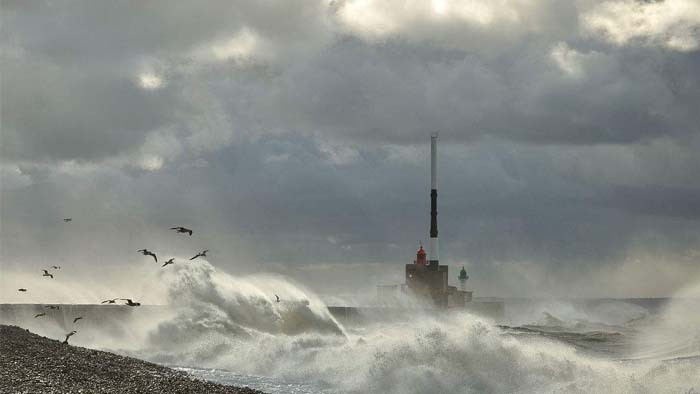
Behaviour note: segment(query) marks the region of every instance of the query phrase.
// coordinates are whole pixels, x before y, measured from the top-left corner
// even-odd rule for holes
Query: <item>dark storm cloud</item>
[[[144,91],[124,75],[96,74],[93,70],[60,69],[57,65],[18,61],[4,63],[3,68],[6,78],[3,82],[2,96],[3,142],[3,159],[26,160],[56,159],[60,160],[81,159],[100,160],[143,144],[146,132],[165,125],[172,119],[171,112],[184,106],[166,95]]]
[[[88,213],[75,227],[95,245],[102,243],[113,261],[131,261],[130,249],[147,236],[158,248],[190,252],[158,231],[174,225],[192,225],[218,256],[235,256],[217,263],[232,266],[244,260],[252,272],[260,263],[310,264],[409,260],[417,240],[425,238],[427,219],[427,134],[440,132],[440,215],[442,255],[446,261],[465,262],[498,287],[513,284],[500,271],[521,263],[566,278],[602,270],[650,249],[671,259],[698,248],[700,181],[700,129],[700,60],[691,19],[655,8],[665,24],[649,25],[639,7],[617,16],[619,23],[610,25],[606,2],[499,2],[468,9],[448,0],[444,9],[431,9],[431,3],[313,2],[192,3],[148,2],[4,2],[2,8],[2,200],[2,258],[12,264],[57,253],[65,241],[43,224],[46,218]],[[100,253],[93,247],[68,254],[77,261]],[[694,7],[692,2],[673,0],[649,6],[684,5]],[[35,242],[43,246],[31,257],[22,254]]]
[[[370,46],[355,40],[344,40],[319,55],[312,65],[295,71],[284,90],[288,95],[283,108],[293,108],[292,116],[303,114],[308,128],[337,134],[340,138],[388,143],[415,143],[424,139],[426,130],[439,130],[444,139],[462,142],[484,135],[494,135],[523,142],[572,144],[633,143],[668,135],[684,135],[698,133],[695,105],[700,99],[696,76],[690,71],[697,60],[697,54],[666,54],[653,50],[628,54],[597,52],[586,54],[590,68],[580,78],[567,75],[552,62],[550,48],[542,42],[526,43],[503,58],[490,59],[455,50],[441,50],[399,42]],[[656,69],[673,68],[673,64],[684,64],[689,68],[665,74]],[[683,88],[672,90],[670,75],[685,82]],[[557,41],[544,41],[552,46]]]
[[[197,81],[170,70],[171,66],[185,67],[193,62],[198,47],[227,39],[244,27],[257,28],[271,35],[283,45],[296,46],[290,41],[311,39],[307,35],[316,30],[314,22],[302,24],[302,18],[313,17],[313,6],[299,7],[291,2],[271,10],[267,4],[235,6],[229,2],[210,3],[206,6],[192,3],[173,6],[166,3],[117,2],[109,3],[71,2],[58,4],[49,1],[36,3],[18,2],[3,2],[3,39],[2,78],[3,159],[61,160],[78,159],[98,160],[132,151],[144,144],[147,135],[159,128],[188,128],[181,125],[182,117],[194,117],[198,114],[181,114],[200,104],[182,96],[198,85]],[[141,74],[158,72],[164,88],[150,91],[139,86]],[[277,12],[285,12],[285,21],[277,20]],[[198,113],[207,112],[206,108],[195,108]]]

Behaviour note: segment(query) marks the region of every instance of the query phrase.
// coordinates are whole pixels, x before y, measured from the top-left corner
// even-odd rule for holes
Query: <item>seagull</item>
[[[53,305],[48,305],[44,307],[52,310],[59,310],[60,308],[59,306]]]
[[[74,330],[70,332],[71,333],[66,334],[66,337],[64,341],[62,342],[65,344],[69,343],[68,342],[68,339],[73,335],[77,333],[78,332]]]
[[[79,317],[74,318],[73,323],[75,323],[79,320],[83,319],[83,316],[79,316]]]
[[[33,317],[35,318],[39,317],[44,316],[47,314],[45,313],[41,313],[37,314]]]
[[[101,304],[106,304],[104,303],[113,304],[115,303],[117,299],[116,298],[114,299],[106,300],[101,302]]]
[[[23,288],[18,289],[19,292],[27,292],[27,289]]]
[[[155,259],[156,263],[158,261],[155,253],[152,252],[147,250],[148,249],[142,249],[137,251],[139,252],[146,256],[146,255],[151,256]]]
[[[63,221],[66,222],[71,222],[72,220],[72,218],[64,218]]]
[[[125,305],[131,306],[133,307],[142,305],[140,303],[136,302],[134,302],[130,299],[120,299],[127,301]]]
[[[52,266],[51,268],[55,270],[61,269],[61,267],[59,266]]]
[[[280,303],[279,302],[281,301],[278,295],[275,294],[276,300],[276,302]]]
[[[174,227],[169,229],[174,230],[176,230],[177,233],[187,233],[191,236],[193,232],[193,230],[185,228],[186,227]]]
[[[208,250],[205,250],[201,252],[196,254],[194,257],[190,258],[190,260],[193,260],[197,258],[198,257],[206,257],[206,252],[207,254]]]
[[[42,269],[43,273],[44,272],[42,276],[47,277],[51,277],[52,279],[54,278],[53,274],[50,274],[46,269]]]
[[[162,267],[164,267],[171,264],[174,264],[174,258],[172,258],[170,259],[163,264]]]

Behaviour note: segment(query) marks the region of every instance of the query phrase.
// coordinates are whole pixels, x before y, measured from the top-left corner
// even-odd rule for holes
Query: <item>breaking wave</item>
[[[574,342],[606,341],[620,333],[611,332],[575,333],[561,329],[556,335],[541,335],[546,329],[530,327],[539,335],[512,335],[529,328],[497,326],[491,321],[465,313],[436,316],[421,314],[406,320],[346,328],[330,315],[321,300],[310,292],[280,277],[265,276],[240,279],[218,271],[205,261],[165,273],[162,279],[167,283],[171,302],[179,307],[175,316],[159,323],[149,334],[138,356],[167,364],[200,368],[217,368],[243,374],[273,377],[292,382],[311,382],[329,392],[362,393],[541,393],[554,392],[581,393],[679,393],[700,386],[698,359],[679,359],[667,361],[657,359],[623,360],[581,352]],[[568,324],[549,314],[544,321],[564,328]],[[280,303],[275,301],[275,293],[281,297]]]

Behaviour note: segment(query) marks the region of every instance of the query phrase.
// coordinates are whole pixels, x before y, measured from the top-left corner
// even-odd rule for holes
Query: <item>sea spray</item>
[[[700,280],[685,287],[677,292],[664,307],[658,317],[652,321],[638,337],[635,346],[633,358],[675,359],[680,358],[694,358],[700,361]]]
[[[188,316],[187,320],[200,320],[211,323],[219,322],[224,326],[237,325],[236,333],[253,331],[272,334],[299,334],[307,332],[330,333],[340,335],[344,334],[340,324],[335,320],[321,300],[311,292],[298,285],[274,275],[261,275],[239,278],[217,270],[206,261],[200,260],[177,268],[162,275],[167,286],[169,302],[174,305],[186,306],[183,316]],[[281,297],[278,303],[275,295]]]
[[[154,360],[171,364],[229,370],[244,374],[276,377],[284,381],[311,382],[340,392],[427,393],[532,393],[555,392],[580,393],[679,393],[700,385],[697,359],[675,360],[671,363],[660,360],[627,361],[593,356],[568,343],[545,337],[510,335],[490,321],[465,313],[456,312],[439,316],[418,312],[408,320],[346,328],[332,318],[319,298],[312,293],[280,277],[238,278],[219,271],[204,261],[164,273],[163,279],[168,286],[171,302],[181,307],[177,316],[162,322],[149,335],[149,339],[141,354]],[[278,293],[282,300],[277,304],[273,295]]]

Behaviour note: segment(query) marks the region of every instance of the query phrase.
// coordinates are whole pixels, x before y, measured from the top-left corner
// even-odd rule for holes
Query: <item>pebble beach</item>
[[[0,325],[0,393],[17,394],[54,393],[58,394],[81,393],[95,393],[134,394],[138,393],[245,394],[264,394],[254,389],[226,386],[193,378],[187,373],[144,361],[107,352],[84,348],[62,343],[61,341],[40,336],[16,326]]]

